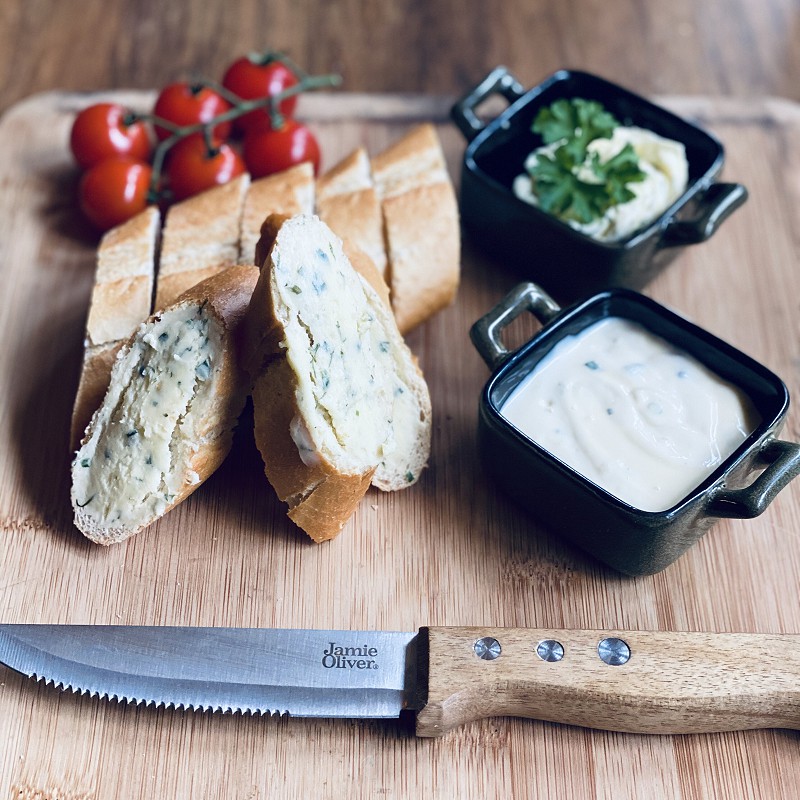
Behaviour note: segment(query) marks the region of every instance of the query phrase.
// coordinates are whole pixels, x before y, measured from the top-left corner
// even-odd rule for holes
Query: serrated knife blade
[[[435,737],[458,725],[489,716],[519,716],[602,729],[640,733],[697,733],[758,728],[800,728],[800,635],[489,628],[422,628],[417,632],[333,631],[328,630],[0,624],[0,662],[17,671],[65,690],[126,702],[198,710],[315,717],[395,717],[405,710],[417,711],[417,734]]]
[[[407,660],[413,657],[412,643],[417,633],[258,629],[115,626],[0,625],[0,660],[17,671],[67,690],[122,701],[200,710],[262,714],[287,714],[304,717],[397,717],[408,704]]]

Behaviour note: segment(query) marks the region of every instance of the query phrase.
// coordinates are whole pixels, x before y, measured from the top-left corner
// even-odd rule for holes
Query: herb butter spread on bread
[[[109,387],[100,408],[96,411],[72,466],[72,496],[76,526],[89,538],[104,545],[122,540],[147,526],[185,498],[219,466],[230,448],[233,428],[244,403],[249,383],[239,365],[236,330],[243,318],[258,275],[255,267],[233,267],[193,287],[169,307],[146,320],[122,349],[113,366]]]
[[[281,499],[289,504],[289,516],[317,542],[337,535],[371,484],[385,490],[398,490],[415,483],[427,461],[430,448],[431,410],[427,386],[395,323],[392,313],[374,289],[353,269],[338,238],[315,216],[297,216],[289,219],[272,216],[265,223],[257,250],[261,273],[250,304],[246,324],[249,369],[252,373],[256,440],[263,457],[266,474]]]

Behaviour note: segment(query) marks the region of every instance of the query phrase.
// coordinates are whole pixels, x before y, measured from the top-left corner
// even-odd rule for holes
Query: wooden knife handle
[[[425,628],[420,631],[421,670],[428,670],[428,693],[417,716],[417,733],[421,736],[438,736],[458,725],[490,716],[519,716],[607,730],[660,734],[700,733],[761,728],[800,728],[800,635],[743,634],[580,630],[458,628]],[[617,665],[606,663],[599,654],[600,643],[610,639],[621,639],[630,651],[629,660]],[[608,641],[602,649],[608,660],[623,660],[626,647]],[[555,659],[563,649],[561,660],[545,661],[536,651]]]

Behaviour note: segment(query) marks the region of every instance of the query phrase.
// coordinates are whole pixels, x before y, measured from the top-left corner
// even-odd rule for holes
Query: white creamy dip
[[[600,241],[614,241],[627,237],[656,218],[683,194],[688,184],[688,163],[683,144],[660,136],[648,130],[631,126],[620,126],[615,129],[611,138],[597,138],[587,145],[589,155],[596,152],[603,163],[619,153],[626,144],[630,144],[638,157],[640,170],[646,174],[642,181],[629,183],[627,187],[636,196],[630,201],[611,207],[602,218],[585,224],[568,220],[570,226]],[[527,171],[514,179],[513,190],[517,197],[534,205],[539,205],[531,177]],[[540,153],[551,153],[561,145],[561,141],[535,149],[526,159],[525,167],[528,171],[536,162]],[[577,172],[578,177],[588,182],[596,181],[588,167]]]
[[[747,397],[688,355],[633,321],[608,317],[559,342],[510,395],[499,412],[524,434],[581,474],[625,502],[645,511],[663,511],[675,505],[736,450],[757,424],[758,417]]]

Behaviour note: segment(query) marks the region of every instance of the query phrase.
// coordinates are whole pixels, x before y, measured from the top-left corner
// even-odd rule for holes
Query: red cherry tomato
[[[244,140],[243,151],[244,161],[253,178],[258,178],[278,172],[305,161],[313,162],[315,174],[319,172],[320,160],[320,150],[316,138],[306,126],[288,118],[283,127],[277,130],[266,127],[249,131]]]
[[[101,103],[89,106],[80,112],[74,120],[70,136],[70,147],[77,162],[82,168],[86,169],[109,157],[125,155],[146,161],[150,157],[151,145],[150,138],[146,124],[140,120],[136,120],[132,112],[119,105],[110,103]]]
[[[162,90],[157,99],[153,111],[155,115],[176,125],[183,126],[209,122],[213,118],[231,109],[230,104],[216,92],[209,88],[196,86],[183,82],[168,85]],[[214,135],[223,140],[230,135],[230,122],[224,122],[214,127]],[[155,131],[160,141],[169,137],[172,132],[156,124]]]
[[[223,78],[223,86],[242,99],[249,100],[271,97],[298,83],[298,78],[286,65],[279,61],[272,61],[262,64],[248,57],[242,57],[231,64]],[[260,126],[269,121],[269,110],[268,105],[265,110],[255,110],[234,120],[234,130],[245,132],[255,126]],[[279,103],[280,114],[287,117],[293,115],[297,102],[297,96],[293,95]]]
[[[245,171],[245,166],[241,156],[228,144],[214,138],[210,152],[201,134],[195,134],[177,143],[170,151],[167,166],[168,184],[176,200],[181,200],[205,190],[228,182]]]
[[[145,209],[148,204],[148,191],[152,174],[150,165],[140,160],[125,156],[116,156],[100,162],[83,174],[79,186],[79,203],[86,216],[99,228],[104,231],[121,224]]]

